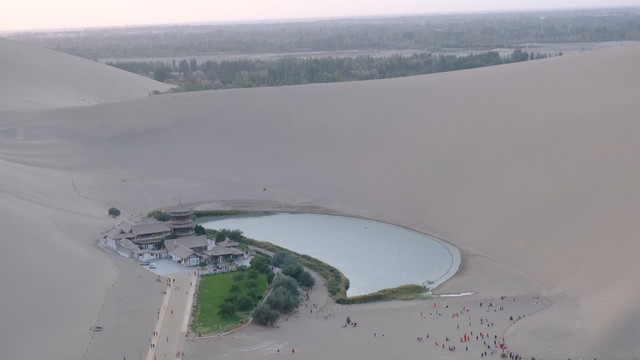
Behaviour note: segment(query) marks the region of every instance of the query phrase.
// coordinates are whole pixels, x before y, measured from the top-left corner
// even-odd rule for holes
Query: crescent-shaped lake
[[[261,241],[266,241],[302,254],[306,254],[338,268],[351,281],[347,296],[357,296],[408,284],[423,284],[432,288],[443,282],[455,274],[460,264],[460,253],[454,246],[433,237],[401,227],[376,221],[332,215],[279,213],[271,215],[260,216],[234,217],[204,221],[200,224],[209,229],[240,229],[246,237]]]

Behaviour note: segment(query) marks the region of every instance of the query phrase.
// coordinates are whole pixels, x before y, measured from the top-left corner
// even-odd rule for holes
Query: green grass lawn
[[[227,317],[222,317],[218,315],[220,307],[228,296],[236,296],[240,298],[251,294],[255,297],[262,297],[266,291],[267,287],[266,275],[258,273],[256,279],[250,279],[248,275],[251,271],[236,271],[226,273],[206,275],[202,276],[198,290],[196,307],[191,328],[194,333],[210,333],[227,331],[236,327],[246,322],[250,314],[251,310],[247,311],[236,311],[234,315]],[[234,293],[231,291],[234,284],[237,285],[238,291]],[[243,279],[235,279],[240,276]],[[252,282],[256,287],[252,287]]]

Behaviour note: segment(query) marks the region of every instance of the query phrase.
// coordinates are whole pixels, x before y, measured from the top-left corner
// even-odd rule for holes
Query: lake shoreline
[[[205,217],[197,219],[199,224],[230,221],[241,219],[257,218],[270,215],[286,214],[291,215],[318,215],[338,218],[335,226],[345,226],[344,234],[347,238],[351,237],[355,240],[367,238],[373,246],[391,246],[392,251],[383,256],[381,261],[373,263],[394,262],[396,257],[403,256],[397,261],[406,262],[405,256],[399,254],[412,245],[414,240],[426,240],[415,244],[422,249],[421,253],[425,256],[436,256],[435,260],[423,262],[425,258],[412,254],[414,261],[409,261],[419,272],[409,270],[408,274],[418,274],[422,273],[427,276],[419,282],[415,279],[407,281],[387,280],[393,283],[370,289],[371,285],[364,285],[362,269],[354,276],[352,256],[345,260],[344,255],[331,256],[331,251],[344,242],[340,240],[331,240],[337,242],[329,246],[330,250],[315,249],[321,253],[314,253],[314,248],[304,248],[288,246],[283,238],[275,240],[273,233],[263,233],[257,236],[255,227],[252,234],[245,234],[246,237],[262,242],[270,243],[293,252],[310,256],[326,264],[335,259],[329,266],[350,274],[345,276],[354,284],[354,280],[368,291],[359,290],[352,292],[347,297],[367,295],[408,285],[426,286],[431,293],[443,283],[456,276],[463,262],[461,251],[449,242],[417,230],[400,225],[360,216],[353,216],[340,212],[317,208],[281,206],[277,204],[260,202],[258,207],[253,201],[250,207],[247,203],[242,204],[242,209],[237,208],[238,202],[221,204],[218,202],[214,204],[196,205],[197,210],[205,208],[210,210],[213,206],[218,210],[234,205],[234,210],[242,210],[244,214],[237,216]],[[359,231],[359,226],[353,226],[348,222],[357,220],[372,222],[363,229],[376,229],[376,235],[382,230],[387,233],[387,238],[395,238],[394,243],[390,244],[382,235],[372,237],[368,234],[357,233],[356,235],[351,234],[352,231]],[[308,218],[299,223],[306,228],[298,237],[321,232],[309,229],[317,226],[317,220],[310,220]],[[282,222],[297,222],[291,218],[280,218],[272,225],[267,225],[282,229]],[[352,254],[356,251],[348,246],[341,250],[336,250],[341,254]],[[228,226],[220,224],[220,228],[239,228],[244,231],[243,227],[234,225]],[[365,267],[375,267],[370,260],[368,265],[360,263],[358,269]],[[326,226],[326,222],[335,220],[329,218],[318,220]],[[262,220],[252,226],[267,226]],[[451,260],[440,260],[445,252]],[[310,244],[317,243],[316,239],[309,239]],[[407,231],[409,235],[404,235],[402,231]],[[403,278],[398,274],[394,278]],[[312,213],[308,210],[317,210]],[[339,230],[334,230],[341,235]],[[309,235],[313,237],[319,235]]]

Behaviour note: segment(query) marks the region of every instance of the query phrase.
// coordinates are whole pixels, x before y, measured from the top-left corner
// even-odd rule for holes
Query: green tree
[[[300,275],[304,270],[302,266],[299,263],[295,262],[297,263],[287,265],[284,267],[282,272],[283,274],[291,277],[297,280],[300,276]]]
[[[274,266],[284,268],[286,265],[291,264],[297,262],[294,258],[283,252],[278,252],[272,257],[271,264]]]
[[[155,219],[159,221],[166,221],[170,220],[170,216],[168,213],[157,210],[156,211],[152,211],[147,214],[147,216]]]
[[[235,307],[232,303],[228,302],[223,302],[220,306],[219,308],[218,315],[224,318],[228,318],[234,315],[235,313]]]
[[[315,284],[315,280],[311,274],[307,271],[303,271],[299,276],[297,279],[298,282],[301,287],[310,288],[314,286]]]
[[[252,314],[255,323],[259,325],[268,326],[275,324],[279,317],[279,313],[264,303],[257,305]]]
[[[111,207],[108,211],[108,215],[112,217],[116,217],[120,216],[121,213],[120,210],[114,207]]]
[[[194,228],[195,235],[205,235],[206,233],[206,231],[204,227],[203,226],[198,224],[199,225],[195,225]]]
[[[247,271],[247,275],[248,279],[257,279],[258,277],[258,272],[254,269],[250,269],[252,270]]]
[[[250,310],[254,307],[255,303],[252,297],[247,295],[242,297],[238,300],[237,306],[240,311],[246,311]]]
[[[271,295],[267,298],[266,302],[271,308],[280,312],[281,313],[288,313],[294,310],[299,304],[299,297],[297,291],[293,293],[282,287],[277,287],[272,291]]]
[[[268,257],[264,255],[259,255],[255,257],[250,261],[251,268],[260,273],[265,274],[269,274],[269,272],[272,272],[269,266],[270,261]]]
[[[242,237],[243,233],[241,230],[237,229],[233,230],[227,229],[221,229],[220,232],[221,233],[228,238],[235,241],[240,240]],[[217,237],[216,240],[217,242]]]
[[[170,78],[171,74],[171,68],[165,65],[158,65],[153,72],[153,77],[156,81],[163,82]]]
[[[184,59],[180,61],[178,65],[179,71],[184,74],[188,73],[190,68],[189,69],[189,64],[186,59]]]
[[[223,301],[223,302],[231,304],[235,306],[238,300],[238,296],[236,295],[228,295]]]
[[[298,286],[296,280],[286,275],[281,275],[277,277],[272,281],[272,286],[274,289],[279,288],[283,288],[288,291],[288,292],[297,294],[297,292]]]

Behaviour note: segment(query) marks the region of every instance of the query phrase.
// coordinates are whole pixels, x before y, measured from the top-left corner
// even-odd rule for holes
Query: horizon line
[[[484,15],[518,13],[551,12],[598,10],[640,9],[640,5],[636,6],[625,6],[579,7],[537,8],[500,10],[453,11],[447,12],[403,13],[368,15],[342,15],[319,17],[278,18],[228,20],[161,23],[147,23],[116,25],[92,26],[62,27],[21,29],[12,29],[0,30],[0,34],[15,34],[35,32],[66,32],[96,30],[112,30],[133,28],[166,27],[191,26],[215,26],[238,25],[250,25],[305,22],[311,22],[332,20],[365,19],[380,19],[410,17],[433,16],[468,15]]]

